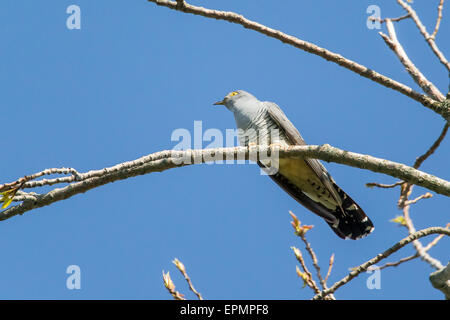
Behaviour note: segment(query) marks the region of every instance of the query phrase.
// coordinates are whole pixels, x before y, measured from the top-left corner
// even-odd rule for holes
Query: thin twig
[[[427,199],[432,197],[433,195],[430,193],[426,193],[412,200],[409,200],[405,202],[405,205],[409,205],[414,204],[421,200],[422,199]]]
[[[429,147],[425,153],[416,159],[413,165],[413,168],[418,169],[423,163],[427,159],[435,152],[442,142],[446,135],[449,127],[448,121],[444,126],[440,134],[433,144]],[[402,185],[400,199],[399,197],[398,206],[399,208],[403,208],[408,198],[412,191],[412,184],[404,182]]]
[[[197,296],[199,300],[203,300],[203,298],[201,294],[195,289],[191,280],[187,273],[184,265],[181,261],[176,258],[173,261],[173,262],[177,268],[182,274],[187,282],[191,291]]]
[[[166,273],[162,272],[163,276],[163,279],[164,285],[168,291],[172,296],[175,300],[186,300],[184,297],[184,295],[177,291],[176,290],[175,286],[170,276],[169,272]]]
[[[326,281],[322,277],[317,257],[309,242],[306,238],[306,233],[314,227],[310,225],[302,225],[296,215],[290,210],[289,213],[293,219],[291,222],[292,227],[293,225],[295,235],[299,236],[304,243],[307,251],[310,256],[318,278],[323,290],[327,289]],[[309,286],[318,293],[321,290],[316,290],[317,286],[313,279],[312,275],[307,268],[303,258],[300,250],[292,246],[292,248],[305,273],[300,272],[297,268],[297,274],[303,279],[304,283]],[[335,300],[335,296],[331,294],[326,297],[326,299]]]
[[[417,27],[429,45],[432,50],[438,58],[439,60],[447,69],[450,73],[450,63],[446,58],[442,52],[440,50],[436,44],[433,37],[430,36],[414,9],[409,5],[402,0],[397,0],[397,1],[411,16]]]
[[[419,254],[416,252],[415,254],[401,259],[395,262],[390,262],[385,264],[385,265],[378,267],[376,268],[380,270],[384,269],[388,267],[396,267],[401,264],[408,261],[415,259],[419,257]]]
[[[313,297],[314,300],[321,299],[327,295],[336,291],[340,287],[344,285],[356,277],[360,274],[365,271],[371,266],[388,257],[397,251],[413,241],[426,236],[433,234],[442,234],[450,236],[450,230],[445,228],[437,227],[431,227],[416,232],[401,240],[388,249],[366,262],[354,269],[345,277],[338,281],[332,286],[327,290],[325,290]]]
[[[400,196],[398,202],[398,206],[402,209],[403,213],[403,224],[408,230],[409,234],[413,234],[416,230],[413,223],[409,213],[410,205],[416,202],[425,197],[430,197],[432,194],[426,194],[415,199],[416,200],[409,201],[408,199],[412,192],[413,186],[409,183],[402,184]],[[430,157],[438,148],[445,137],[449,127],[448,123],[446,123],[439,136],[426,152],[421,156],[417,158],[413,166],[416,169],[420,167],[424,161]],[[430,264],[434,268],[438,270],[443,267],[442,263],[439,260],[432,257],[427,252],[419,240],[413,241],[413,245],[416,250],[418,256],[423,260]]]
[[[296,272],[300,274],[299,275],[303,280],[305,284],[313,290],[316,294],[320,293],[320,290],[313,278],[311,273],[307,267],[300,250],[299,249],[295,247],[291,247],[297,260],[300,264],[306,276],[305,277],[302,273]]]
[[[444,236],[443,234],[440,234],[432,241],[426,246],[424,248],[425,251],[427,251],[429,250],[439,242]],[[445,228],[448,229],[450,229],[450,223],[448,223]]]
[[[424,154],[417,158],[413,166],[417,170],[427,158],[433,154],[440,145],[447,133],[450,125],[448,122],[446,122],[439,136],[432,145]]]
[[[399,181],[393,184],[384,184],[372,182],[370,183],[366,183],[366,187],[373,188],[371,187],[388,188],[393,188],[401,185],[405,182],[403,181]]]
[[[438,15],[435,26],[433,34],[430,36],[434,41],[439,29],[440,24],[442,19],[442,15],[444,0],[440,0],[440,2],[438,6]]]
[[[38,183],[33,185],[33,180],[45,175],[62,174],[70,174],[73,176],[67,177],[67,182],[71,182],[79,180],[80,175],[75,169],[71,168],[49,168],[51,169],[46,169],[37,173],[25,176],[11,183],[1,184],[0,187],[0,192],[12,189],[21,184],[21,188],[29,188],[38,185]]]
[[[408,230],[409,234],[413,234],[416,230],[413,223],[409,213],[410,206],[410,202],[408,198],[412,192],[413,187],[411,184],[405,183],[402,187],[400,196],[398,202],[399,206],[402,210],[403,214],[403,224]],[[414,241],[413,240],[413,245],[419,257],[423,260],[430,264],[433,268],[438,269],[443,266],[440,261],[432,257],[427,253],[419,239]]]
[[[420,258],[426,262],[432,267],[438,270],[444,267],[441,262],[437,259],[432,257],[431,255],[427,253],[421,242],[418,240],[414,240],[413,245]],[[410,206],[406,204],[403,208],[403,213],[405,221],[405,225],[407,228],[410,234],[414,234],[416,231],[409,213],[409,210]],[[443,230],[447,230],[449,229],[445,229]]]
[[[334,262],[334,256],[335,258],[334,252],[331,256],[329,261],[329,265],[327,273],[325,278],[325,282],[326,284],[331,273]]]
[[[369,19],[373,21],[379,21],[381,23],[385,23],[388,19],[393,22],[398,22],[405,19],[410,18],[410,15],[408,14],[405,15],[400,17],[394,18],[387,18],[383,19],[375,17],[370,17]]]
[[[389,35],[388,36],[381,32],[379,33],[385,42],[389,47],[396,54],[400,61],[416,83],[432,98],[441,102],[445,100],[444,95],[435,87],[433,83],[428,80],[413,63],[409,58],[400,42],[398,41],[394,25],[390,19],[386,19],[386,25]]]
[[[381,270],[388,267],[395,267],[405,262],[413,260],[421,256],[416,252],[415,254],[401,259],[395,262],[389,262],[384,265],[377,268]],[[437,236],[426,246],[422,249],[426,252],[428,251],[440,241],[444,236],[443,234],[440,234]],[[450,225],[450,224],[447,224],[446,229],[448,229]]]
[[[311,258],[312,262],[317,274],[318,279],[321,284],[323,290],[327,289],[326,283],[325,282],[321,274],[320,267],[318,264],[318,260],[316,255],[310,244],[307,240],[304,233],[300,237],[304,243],[307,250]]]

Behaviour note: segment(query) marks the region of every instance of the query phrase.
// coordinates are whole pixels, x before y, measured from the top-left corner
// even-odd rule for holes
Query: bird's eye
[[[239,92],[235,91],[230,93],[230,97],[232,97],[238,94],[238,93]]]

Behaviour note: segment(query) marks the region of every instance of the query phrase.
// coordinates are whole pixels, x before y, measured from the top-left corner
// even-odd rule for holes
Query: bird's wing
[[[268,112],[269,116],[278,124],[278,126],[284,133],[289,140],[292,145],[306,145],[306,143],[299,132],[292,123],[286,116],[278,105],[272,102],[262,102],[266,105]],[[317,176],[326,188],[330,193],[334,200],[341,206],[342,204],[342,200],[337,191],[334,187],[335,183],[330,175],[322,164],[318,160],[306,158],[304,159],[307,164]]]
[[[327,207],[326,202],[320,201],[319,198],[323,193],[318,194],[315,200],[301,189],[297,183],[299,182],[299,176],[287,177],[280,172],[268,176],[284,190],[300,203],[313,212],[325,219],[335,233],[342,238],[358,239],[367,235],[372,232],[374,228],[371,221],[364,212],[343,190],[338,187],[325,168],[320,162],[315,159],[309,159],[305,158],[302,162],[306,164],[298,163],[293,166],[300,170],[311,169],[301,179],[311,174],[317,176],[332,197],[336,202],[336,206],[334,209]],[[292,145],[306,145],[299,132],[275,103],[267,102],[263,102],[267,106],[268,114],[277,124]],[[260,166],[265,167],[262,163],[258,162]]]

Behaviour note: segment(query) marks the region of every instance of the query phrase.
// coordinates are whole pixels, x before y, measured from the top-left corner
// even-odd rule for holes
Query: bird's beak
[[[216,102],[212,105],[225,105],[225,99],[224,99],[221,101]]]

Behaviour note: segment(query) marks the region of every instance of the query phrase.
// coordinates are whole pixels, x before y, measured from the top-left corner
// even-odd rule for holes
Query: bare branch
[[[327,289],[326,283],[325,282],[321,274],[320,266],[319,266],[317,257],[315,253],[310,244],[306,238],[305,234],[303,234],[299,236],[301,238],[305,245],[305,247],[311,258],[313,265],[315,269],[320,283],[321,283],[322,289]]]
[[[291,247],[297,260],[300,264],[302,268],[304,271],[304,273],[297,269],[297,272],[298,276],[302,278],[306,286],[307,284],[316,294],[320,293],[320,290],[317,285],[313,278],[311,273],[308,269],[302,255],[300,250],[299,249],[295,247]]]
[[[390,19],[386,19],[386,25],[389,35],[388,36],[381,32],[379,33],[386,43],[395,53],[407,71],[411,76],[416,83],[431,97],[436,100],[440,101],[444,101],[445,99],[444,95],[435,87],[433,83],[428,80],[413,63],[409,58],[402,46],[400,42],[398,41],[394,26]]]
[[[422,244],[419,240],[414,240],[413,245],[417,253],[420,257],[423,260],[428,263],[432,267],[438,270],[443,268],[442,264],[438,259],[434,258],[429,254],[426,251]],[[403,208],[403,213],[405,222],[405,226],[406,226],[410,234],[415,234],[416,230],[411,219],[409,214],[409,210],[410,206],[406,204]],[[445,230],[449,230],[446,227]]]
[[[424,250],[427,251],[429,250],[439,242],[444,236],[445,235],[441,234],[439,235],[432,241],[426,246],[425,246]],[[445,228],[448,229],[450,229],[450,223],[448,223]]]
[[[409,206],[408,205],[414,204],[421,200],[422,199],[427,199],[432,197],[432,194],[430,193],[426,193],[412,200],[407,201],[406,200],[405,205]]]
[[[173,261],[173,262],[177,268],[182,274],[187,282],[191,291],[196,295],[199,300],[203,300],[203,298],[201,294],[195,289],[191,280],[187,273],[184,265],[181,261],[176,258]]]
[[[398,203],[403,212],[403,224],[408,230],[409,234],[413,234],[416,230],[414,226],[413,222],[409,214],[410,204],[414,203],[420,200],[423,196],[418,197],[415,200],[409,201],[408,198],[412,191],[413,187],[411,184],[405,183],[402,188]],[[434,258],[429,254],[427,252],[428,249],[424,248],[420,240],[414,240],[413,245],[416,251],[418,256],[423,260],[428,263],[434,268],[438,270],[443,267],[442,263],[438,260]]]
[[[327,289],[326,281],[322,277],[317,257],[309,242],[307,241],[306,237],[306,233],[314,227],[311,225],[302,225],[296,215],[291,211],[288,212],[294,220],[290,222],[294,229],[294,234],[299,237],[303,241],[308,252],[310,256],[318,278],[323,290]],[[312,288],[317,295],[320,292],[311,274],[307,268],[305,262],[299,249],[295,247],[290,247],[292,248],[297,259],[300,263],[304,271],[305,272],[301,272],[297,266],[297,272],[298,276],[302,278],[305,284]],[[335,297],[331,294],[326,297],[326,299],[335,300]]]
[[[407,14],[405,15],[400,17],[394,18],[390,18],[382,19],[374,17],[370,17],[370,20],[375,21],[379,21],[381,23],[385,23],[388,19],[392,21],[393,22],[398,22],[411,17],[409,16],[411,15]]]
[[[371,187],[388,188],[394,188],[403,184],[405,182],[401,181],[399,181],[393,184],[382,184],[373,182],[371,183],[366,183],[366,187],[373,188]]]
[[[442,15],[444,0],[440,0],[440,2],[438,6],[438,16],[436,21],[435,28],[433,33],[430,37],[434,40],[435,40],[435,38],[439,29],[440,24],[442,19]]]
[[[32,188],[36,186],[51,185],[57,183],[56,181],[64,181],[71,182],[79,180],[79,173],[75,169],[71,168],[50,168],[52,169],[47,169],[37,173],[31,175],[25,176],[11,183],[5,184],[0,184],[0,192],[12,189],[20,185],[22,189],[27,188]],[[45,175],[52,175],[54,174],[71,174],[70,177],[59,178],[53,179],[54,181],[45,180],[41,180],[41,182],[31,181]]]
[[[175,1],[163,0],[147,0],[160,6],[164,6],[171,9],[215,19],[219,20],[223,20],[241,25],[245,28],[253,30],[310,53],[314,54],[337,64],[362,76],[401,93],[415,100],[423,105],[439,114],[447,120],[450,120],[450,107],[449,107],[413,90],[413,89],[403,84],[381,74],[373,70],[344,57],[341,55],[320,47],[314,44],[284,33],[278,30],[270,28],[254,21],[247,19],[243,16],[236,13],[209,9],[192,5],[185,3],[181,7]]]
[[[385,264],[385,265],[378,267],[379,270],[386,269],[384,268],[391,267],[396,267],[401,264],[408,261],[415,259],[419,257],[419,254],[416,252],[415,254],[401,259],[395,262],[390,262]]]
[[[447,69],[450,73],[450,64],[449,62],[444,55],[440,50],[436,44],[434,40],[434,37],[430,36],[425,27],[422,23],[420,19],[414,9],[409,5],[402,0],[397,0],[398,3],[408,12],[418,28],[421,33],[422,34],[432,50],[438,58],[439,60]]]
[[[334,259],[334,254],[332,255],[330,259],[328,272],[325,279],[323,279],[317,257],[309,242],[306,238],[306,233],[300,233],[299,235],[303,242],[304,242],[306,250],[307,250],[310,256],[318,278],[322,288],[322,290],[327,290],[328,288],[326,282],[330,274]],[[332,300],[336,300],[335,299],[334,295],[331,294],[326,297]]]
[[[286,148],[263,146],[256,147],[251,153],[247,147],[224,148],[180,151],[168,150],[151,154],[133,161],[125,162],[111,167],[79,174],[80,181],[75,182],[63,188],[58,188],[42,195],[36,195],[33,200],[25,201],[15,206],[5,209],[0,215],[0,220],[5,220],[19,214],[60,201],[109,183],[154,172],[159,172],[173,168],[181,167],[191,164],[198,164],[218,160],[213,158],[220,155],[220,159],[248,159],[250,154],[270,155],[277,151],[280,158],[315,158],[330,162],[334,162],[389,175],[429,189],[443,195],[450,196],[450,182],[402,164],[370,156],[342,150],[326,144],[319,146],[310,145],[306,146],[294,146]]]
[[[413,166],[416,169],[418,169],[426,159],[430,157],[437,149],[438,148],[445,137],[448,131],[449,127],[449,123],[447,122],[444,126],[439,136],[436,140],[432,145],[424,154],[417,158]]]
[[[334,252],[330,257],[328,270],[325,278],[325,282],[326,284],[331,273],[334,262],[334,255],[335,257]]]
[[[413,166],[417,170],[427,158],[428,159],[438,148],[445,137],[448,131],[449,123],[446,123],[439,136],[431,146],[424,154],[417,158]],[[407,205],[406,203],[412,191],[412,185],[409,183],[402,184],[401,193],[398,202],[398,207],[402,209]]]
[[[388,267],[396,267],[401,264],[405,262],[413,260],[421,256],[416,252],[415,254],[401,259],[395,262],[390,262],[385,264],[385,265],[378,267],[379,270],[384,269]],[[429,250],[439,242],[444,236],[444,234],[440,234],[434,238],[428,245],[423,248],[425,252]],[[446,225],[446,229],[450,228],[450,223]]]
[[[356,268],[351,271],[348,275],[336,283],[327,290],[324,290],[320,293],[313,297],[314,300],[323,299],[327,295],[336,291],[340,287],[344,285],[356,277],[360,274],[365,271],[371,266],[388,257],[403,247],[417,239],[433,234],[442,234],[450,236],[450,230],[444,228],[438,227],[431,227],[416,232],[401,240],[391,247],[382,253],[379,254],[370,260],[362,264]]]
[[[413,186],[409,183],[403,183],[401,189],[401,193],[398,202],[398,206],[402,209],[403,213],[403,224],[408,230],[410,234],[414,233],[416,230],[413,223],[411,218],[409,212],[410,205],[418,201],[423,198],[431,197],[431,194],[426,194],[415,199],[411,201],[407,200],[412,192]],[[424,161],[435,152],[440,145],[444,138],[448,130],[449,123],[445,123],[444,127],[439,136],[427,151],[421,156],[417,158],[413,166],[415,169],[419,168]],[[428,263],[434,268],[439,270],[443,267],[442,263],[438,260],[432,257],[427,253],[428,249],[424,248],[422,244],[419,240],[413,241],[413,245],[417,252],[417,256]]]
[[[168,291],[172,296],[175,300],[186,300],[184,297],[184,295],[177,291],[176,290],[175,286],[170,276],[170,272],[164,273],[164,271],[162,272],[163,276],[163,279],[164,285]]]
[[[438,148],[448,132],[449,124],[450,123],[446,123],[439,136],[426,152],[424,154],[417,158],[413,166],[417,170],[427,158],[428,159]],[[398,201],[398,207],[403,208],[408,200],[408,198],[412,191],[412,187],[410,183],[403,183],[402,185],[400,197]]]

